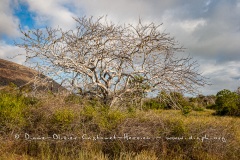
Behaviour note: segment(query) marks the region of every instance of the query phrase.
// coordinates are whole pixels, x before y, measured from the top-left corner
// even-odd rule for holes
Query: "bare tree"
[[[115,102],[123,97],[127,94],[137,92],[141,88],[143,92],[170,91],[185,93],[193,93],[197,92],[197,87],[206,85],[205,78],[201,76],[197,69],[198,65],[191,57],[180,57],[177,53],[184,50],[168,33],[161,32],[160,28],[162,24],[156,25],[153,23],[145,24],[140,21],[135,25],[116,25],[109,21],[103,17],[97,19],[83,17],[79,18],[74,18],[77,24],[75,29],[71,30],[65,31],[60,28],[52,29],[54,28],[39,29],[27,31],[20,30],[24,36],[21,44],[16,44],[20,47],[25,48],[26,52],[26,62],[31,62],[34,68],[40,72],[54,79],[75,92],[80,92],[83,94],[95,95],[99,97],[107,104],[112,106]],[[149,86],[147,87],[139,87],[139,77],[141,77],[141,86]]]

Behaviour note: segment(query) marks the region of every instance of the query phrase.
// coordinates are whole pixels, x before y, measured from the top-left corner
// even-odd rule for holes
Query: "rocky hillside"
[[[29,82],[31,86],[31,81],[33,78],[37,73],[35,70],[29,68],[22,65],[16,64],[16,63],[1,59],[0,60],[0,87],[2,87],[11,84],[9,83],[13,83],[19,87],[21,87],[27,84]],[[64,88],[54,81],[51,82],[53,83],[46,85],[48,86],[41,86],[41,89],[46,89],[46,87],[47,87],[54,92],[58,91],[60,88],[61,90]],[[46,78],[47,77],[42,75],[42,78]]]

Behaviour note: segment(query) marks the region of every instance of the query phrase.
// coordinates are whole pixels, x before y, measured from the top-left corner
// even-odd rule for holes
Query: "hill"
[[[37,73],[38,72],[34,70],[19,64],[12,62],[6,60],[0,59],[0,87],[3,87],[8,85],[11,83],[13,83],[19,87],[22,87],[28,84],[30,85],[34,84],[31,81]],[[48,88],[52,90],[54,92],[58,91],[59,89],[61,90],[64,88],[54,81],[50,79],[51,83],[49,83],[45,86],[41,86],[40,89],[42,90]],[[46,76],[42,75],[41,74],[41,78],[47,78]]]

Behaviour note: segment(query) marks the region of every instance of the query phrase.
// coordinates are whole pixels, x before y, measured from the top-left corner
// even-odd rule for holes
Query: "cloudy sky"
[[[204,76],[208,77],[212,85],[201,89],[203,94],[215,94],[220,90],[225,88],[234,91],[240,84],[240,0],[120,0],[31,0],[0,0],[0,58],[6,59],[20,53],[24,53],[24,51],[15,46],[13,42],[18,40],[21,35],[19,31],[19,24],[23,29],[42,28],[47,26],[54,27],[60,26],[65,29],[73,28],[76,25],[72,18],[84,15],[98,17],[107,14],[109,19],[118,24],[127,23],[135,23],[140,16],[145,22],[154,22],[158,24],[163,23],[162,29],[169,33],[186,48],[185,52],[186,56],[191,55],[200,65],[200,71]],[[9,60],[22,64],[25,57],[18,57]]]

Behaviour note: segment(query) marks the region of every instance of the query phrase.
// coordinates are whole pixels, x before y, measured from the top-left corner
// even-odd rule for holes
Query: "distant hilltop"
[[[33,85],[32,81],[35,76],[37,73],[38,72],[32,69],[16,63],[1,59],[0,60],[0,87],[3,87],[9,85],[10,83],[14,83],[15,85],[19,87],[23,87],[27,85],[29,86],[33,86]],[[52,91],[52,92],[56,92],[59,90],[63,90],[64,88],[57,83],[55,81],[48,78],[49,79],[49,83],[46,85],[42,86],[41,85],[39,89],[41,90],[48,89]],[[46,76],[42,75],[41,74],[41,78],[47,78]]]

